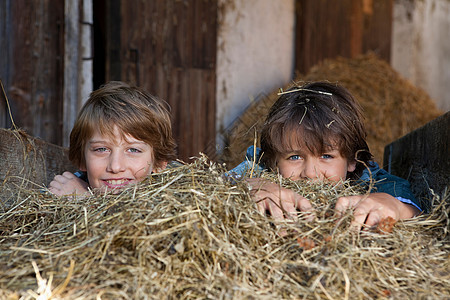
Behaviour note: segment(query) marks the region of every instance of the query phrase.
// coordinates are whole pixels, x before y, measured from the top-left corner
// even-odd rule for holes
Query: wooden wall
[[[106,80],[121,80],[138,85],[167,101],[172,109],[174,135],[179,146],[178,153],[180,158],[185,159],[204,151],[212,157],[214,149],[206,149],[207,145],[215,141],[215,92],[216,84],[215,80],[217,19],[217,0],[167,1],[163,0],[149,1],[122,1],[110,1],[106,6],[107,14],[110,18],[106,20]]]
[[[94,84],[95,88],[106,81],[121,80],[141,86],[150,92],[166,100],[171,105],[174,124],[174,134],[179,146],[179,158],[186,159],[202,151],[212,155],[215,149],[206,149],[215,139],[215,80],[217,0],[170,1],[158,0],[153,1],[97,0],[94,4]],[[15,124],[29,134],[58,145],[63,145],[63,123],[70,112],[63,112],[63,106],[77,108],[79,99],[64,99],[64,67],[64,55],[77,55],[71,48],[64,53],[64,38],[70,38],[65,30],[64,1],[54,0],[5,0],[0,3],[1,62],[0,75],[9,99]],[[0,111],[0,127],[11,128],[11,122],[5,100],[1,94]],[[68,88],[74,87],[69,83]]]
[[[17,126],[21,128],[31,135],[59,145],[62,139],[62,118],[64,39],[64,1],[47,1],[43,0],[23,1],[4,0],[0,2],[0,44],[1,58],[0,77],[6,90],[13,118]],[[11,121],[3,94],[0,92],[0,127],[11,127]]]
[[[296,0],[296,34],[295,44],[296,50],[295,69],[304,75],[310,68],[325,59],[340,56],[351,58],[369,51],[373,51],[381,58],[389,62],[391,45],[393,0],[341,0],[337,1],[323,0]]]
[[[420,201],[423,208],[430,209],[432,205],[433,193],[441,198],[445,198],[445,193],[449,193],[450,179],[450,111],[443,115],[415,130],[386,146],[384,154],[384,164],[390,173],[406,179],[411,183],[411,188],[415,196]]]
[[[121,80],[142,86],[150,92],[168,101],[171,106],[174,123],[174,134],[178,143],[180,158],[185,159],[202,151],[214,158],[216,100],[216,63],[218,0],[194,0],[182,1],[94,0],[94,88],[109,80]],[[15,123],[29,134],[58,145],[63,145],[64,138],[63,125],[69,121],[64,119],[69,112],[63,112],[63,107],[78,107],[72,102],[80,99],[70,99],[63,93],[64,79],[64,56],[70,56],[73,49],[64,49],[64,39],[68,37],[64,30],[66,19],[64,1],[54,0],[5,0],[0,2],[0,75],[9,98]],[[392,0],[296,0],[296,71],[305,72],[313,65],[328,57],[344,56],[351,57],[370,49],[378,53],[382,58],[389,60],[392,17]],[[11,123],[4,99],[0,93],[0,127],[10,127]]]

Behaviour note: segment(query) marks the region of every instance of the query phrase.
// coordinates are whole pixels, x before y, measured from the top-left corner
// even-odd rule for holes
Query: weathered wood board
[[[446,189],[448,190],[450,185],[450,111],[386,146],[384,153],[384,165],[386,170],[395,175],[409,180],[415,196],[424,201],[424,204],[428,204],[427,199],[432,199],[432,194],[431,190],[438,195],[442,196]]]
[[[218,0],[168,1],[163,0],[147,1],[134,1],[116,0],[108,2],[106,13],[105,36],[105,81],[114,80],[121,80],[140,86],[149,92],[167,101],[171,107],[174,137],[178,145],[178,158],[188,161],[191,156],[198,156],[200,151],[213,158],[215,154],[216,136],[215,120],[216,112],[216,66],[217,46]]]
[[[295,49],[295,69],[302,74],[308,73],[312,67],[320,63],[325,59],[333,59],[337,57],[353,58],[369,51],[375,52],[382,59],[390,62],[391,50],[392,20],[394,0],[375,1],[345,0],[336,1],[318,0],[303,0],[296,2]]]

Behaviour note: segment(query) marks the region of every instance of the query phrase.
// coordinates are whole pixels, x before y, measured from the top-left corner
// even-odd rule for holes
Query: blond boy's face
[[[87,143],[84,150],[86,162],[85,167],[81,170],[87,172],[90,188],[104,188],[113,189],[122,188],[130,184],[139,182],[154,170],[155,166],[153,151],[152,146],[129,135],[126,135],[126,139],[122,139],[117,126],[114,126],[113,138],[102,135],[98,129],[94,133]]]
[[[330,149],[326,152],[319,155],[315,154],[301,148],[298,150],[292,150],[285,154],[278,156],[277,165],[280,173],[283,177],[292,179],[293,180],[303,179],[320,180],[320,181],[327,180],[335,182],[345,180],[347,176],[347,172],[351,172],[355,170],[356,162],[349,162],[347,158],[343,157],[337,149]]]

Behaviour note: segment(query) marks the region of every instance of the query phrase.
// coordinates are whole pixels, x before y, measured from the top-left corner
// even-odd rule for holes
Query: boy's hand
[[[88,190],[88,183],[79,178],[70,172],[65,172],[61,175],[56,175],[49,185],[49,191],[54,194],[59,196],[76,194],[78,195],[85,194]]]
[[[308,200],[291,190],[280,186],[267,180],[259,178],[252,178],[247,180],[252,198],[257,203],[258,209],[264,215],[267,211],[276,220],[282,220],[286,218],[295,218],[298,210],[303,211],[307,211],[312,210],[312,206]]]
[[[350,208],[354,208],[354,220],[351,225],[359,231],[363,225],[370,227],[378,224],[383,218],[391,217],[395,220],[412,218],[419,213],[419,210],[413,206],[402,202],[387,193],[369,193],[371,194],[344,197],[338,198],[336,205],[336,211],[341,213]]]

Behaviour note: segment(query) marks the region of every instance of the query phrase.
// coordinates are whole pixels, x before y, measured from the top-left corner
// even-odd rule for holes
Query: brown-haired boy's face
[[[125,187],[129,184],[139,182],[154,170],[155,166],[153,151],[152,146],[129,135],[125,135],[126,139],[123,139],[117,126],[114,126],[114,130],[113,135],[102,135],[98,128],[88,141],[84,150],[86,163],[83,169],[87,174],[90,187],[95,188],[105,188],[112,189]]]
[[[285,153],[277,155],[277,168],[282,176],[294,180],[302,179],[321,180],[327,180],[335,182],[345,180],[347,176],[347,172],[353,172],[356,166],[356,162],[350,162],[347,158],[343,157],[338,149],[330,147],[323,153],[312,153],[308,148],[303,145],[296,145]]]

